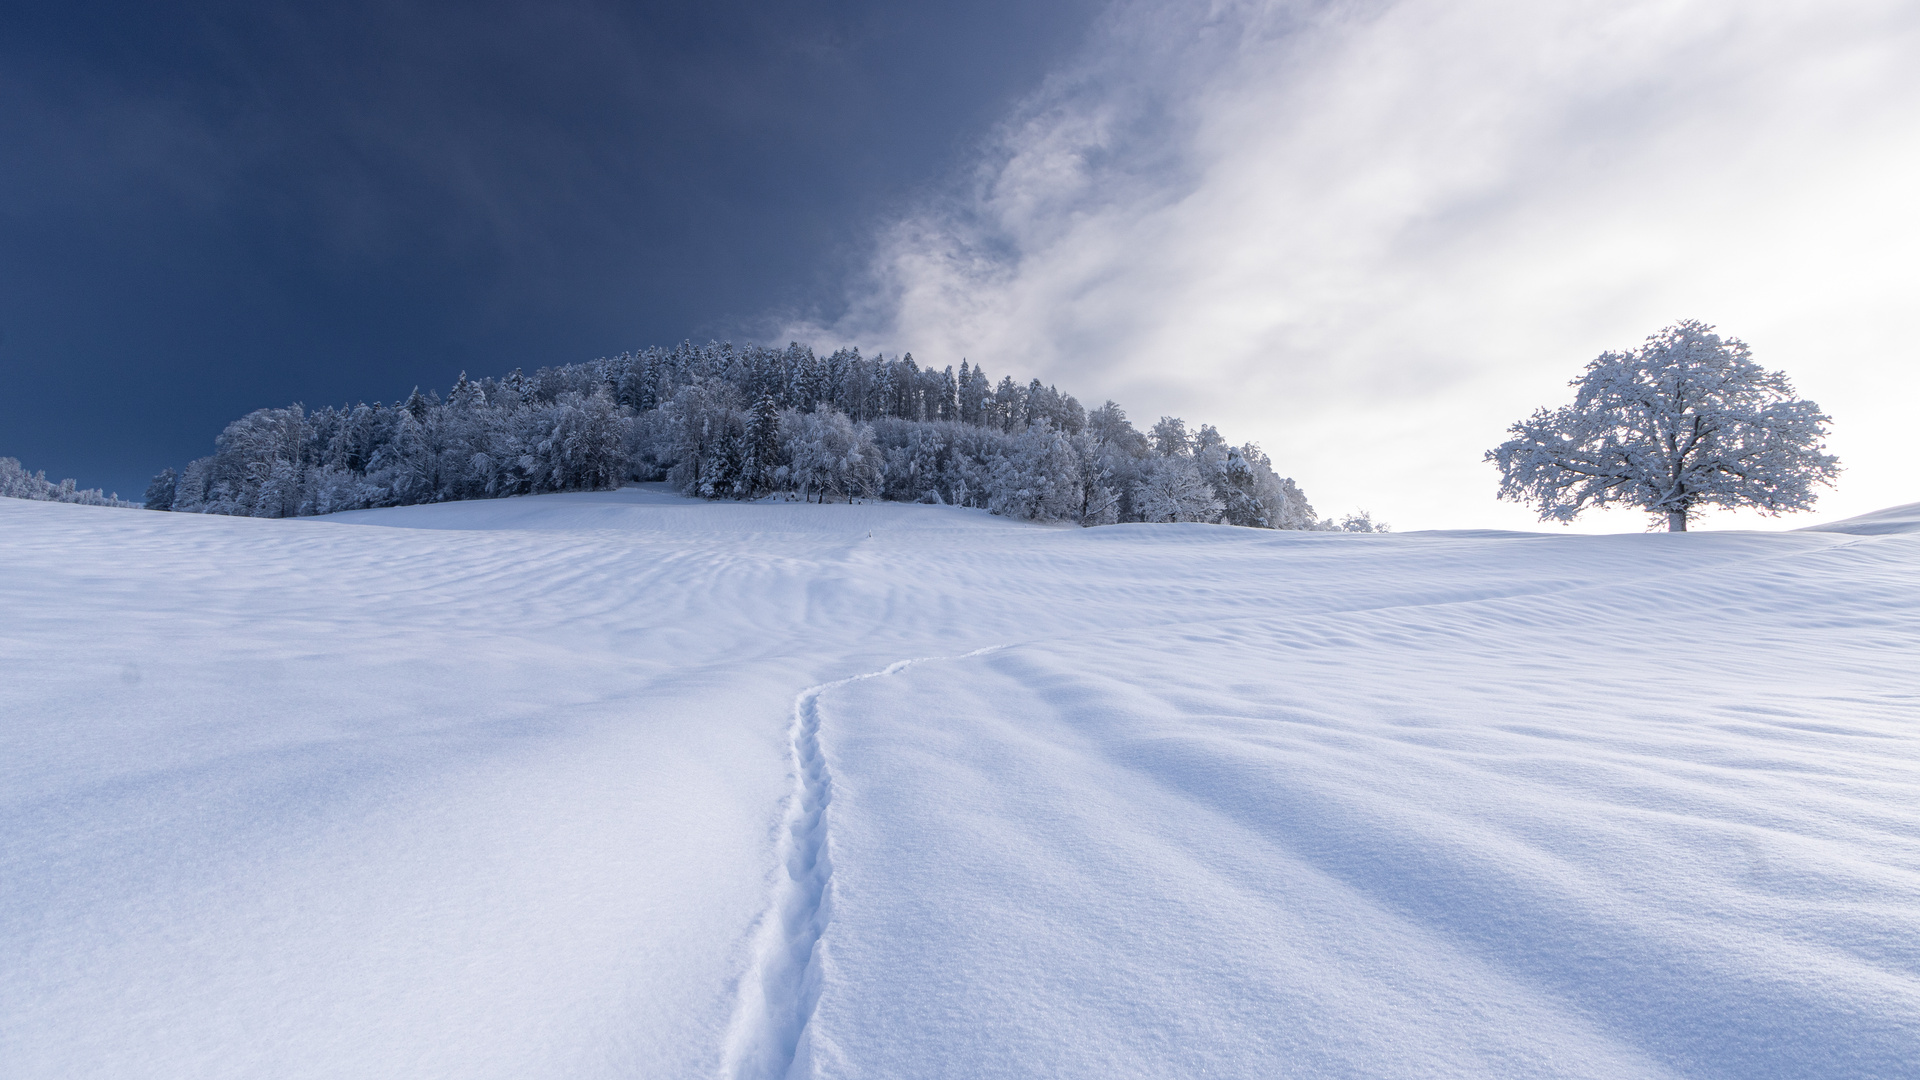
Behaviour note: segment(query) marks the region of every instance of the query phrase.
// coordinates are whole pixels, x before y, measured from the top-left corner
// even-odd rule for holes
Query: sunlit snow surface
[[[1308,535],[1189,525],[1046,529],[937,506],[702,505],[634,489],[272,522],[0,501],[0,1073],[10,1077],[685,1077],[795,1075],[866,1077],[1887,1077],[1920,1075],[1920,538],[1895,511],[1852,532],[1591,536],[1508,534]]]

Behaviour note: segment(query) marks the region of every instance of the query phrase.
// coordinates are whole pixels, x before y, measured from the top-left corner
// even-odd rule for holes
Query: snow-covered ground
[[[1914,507],[1833,532],[1580,536],[1503,533],[1289,534],[1194,525],[1044,528],[938,506],[706,505],[634,489],[271,522],[0,501],[0,1073],[10,1077],[694,1077],[798,1075],[861,1077],[1887,1077],[1920,1075],[1920,535]]]

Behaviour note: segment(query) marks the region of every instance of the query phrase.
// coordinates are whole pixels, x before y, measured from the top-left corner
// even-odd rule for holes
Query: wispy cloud
[[[998,372],[1039,375],[1091,398],[1114,396],[1143,417],[1179,412],[1260,441],[1329,511],[1362,504],[1405,527],[1529,523],[1529,514],[1492,503],[1493,476],[1478,454],[1532,406],[1559,402],[1582,362],[1685,316],[1719,323],[1837,416],[1836,447],[1851,469],[1827,509],[1847,512],[1916,498],[1904,403],[1916,399],[1920,229],[1920,10],[1907,3],[1521,2],[1406,0],[1398,3],[1122,4],[1109,14],[1082,54],[1015,113],[957,188],[885,229],[870,279],[844,319],[795,331],[909,350],[940,364],[968,356]]]

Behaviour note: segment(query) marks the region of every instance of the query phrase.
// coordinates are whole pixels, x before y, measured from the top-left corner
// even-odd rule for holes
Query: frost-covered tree
[[[624,473],[621,418],[611,397],[602,391],[587,395],[565,390],[548,412],[543,438],[536,446],[536,458],[542,471],[546,490],[599,490],[617,487]]]
[[[1120,520],[1123,498],[1121,483],[1114,473],[1109,452],[1092,433],[1083,430],[1071,436],[1071,446],[1079,464],[1078,473],[1079,481],[1074,490],[1074,513],[1081,525],[1090,526],[1114,524]]]
[[[776,472],[781,466],[783,457],[779,429],[780,419],[777,401],[770,391],[759,398],[749,416],[742,444],[739,498],[754,498],[776,485]]]
[[[145,492],[144,507],[149,510],[160,511],[170,511],[174,501],[178,476],[174,469],[166,468],[154,477]]]
[[[79,489],[73,479],[65,479],[56,483],[47,480],[43,471],[28,473],[17,459],[0,456],[0,496],[29,500],[131,508],[139,505],[118,498],[117,494],[110,495],[99,489]]]
[[[729,384],[705,379],[682,386],[658,411],[660,428],[671,462],[667,480],[688,495],[730,496],[740,476],[741,454],[747,418],[736,406],[737,394]]]
[[[875,442],[883,456],[883,497],[898,501],[947,502],[945,479],[954,456],[949,437],[951,423],[929,422],[925,423],[882,420],[875,424]]]
[[[1218,522],[1225,507],[1201,472],[1193,456],[1181,454],[1158,459],[1135,501],[1142,520],[1148,522]]]
[[[1150,439],[1154,452],[1163,456],[1183,455],[1191,450],[1191,439],[1181,418],[1164,416],[1152,427]]]
[[[243,516],[274,517],[294,516],[299,510],[300,487],[312,462],[312,428],[304,409],[297,404],[283,409],[259,409],[228,424],[216,441],[216,454],[193,463],[176,488],[174,508]]]
[[[988,508],[995,513],[1024,520],[1051,521],[1078,521],[1088,501],[1080,475],[1080,462],[1069,437],[1043,420],[1011,439],[992,476]]]
[[[1196,462],[1224,509],[1221,521],[1238,526],[1283,529],[1313,528],[1315,512],[1291,479],[1278,476],[1266,454],[1255,444],[1249,443],[1239,447],[1209,445],[1196,455]],[[1212,427],[1205,427],[1202,434],[1213,432]]]
[[[1770,514],[1811,508],[1815,485],[1830,485],[1840,469],[1837,458],[1823,452],[1829,419],[1814,402],[1797,399],[1786,375],[1757,365],[1744,341],[1715,335],[1711,326],[1688,320],[1659,331],[1634,351],[1602,353],[1572,385],[1578,389],[1573,405],[1541,410],[1509,429],[1510,439],[1485,455],[1501,472],[1500,497],[1537,507],[1542,520],[1570,521],[1586,508],[1626,504],[1664,517],[1670,530],[1683,531],[1699,506],[1753,507]]]
[[[873,430],[866,425],[856,425],[844,414],[829,406],[806,413],[791,412],[783,416],[782,432],[791,462],[786,476],[796,491],[809,500],[816,495],[823,501],[835,496],[844,496],[850,501],[856,496],[871,496],[878,491],[883,455],[873,441]]]
[[[747,499],[777,489],[823,499],[864,496],[982,508],[1017,519],[1095,524],[1190,519],[1269,528],[1320,528],[1304,498],[1252,444],[1234,449],[1209,425],[1192,435],[1178,419],[1164,419],[1151,442],[1112,401],[1090,412],[1051,385],[998,380],[963,359],[959,370],[922,368],[909,356],[864,355],[851,347],[822,356],[798,342],[781,349],[683,344],[475,381],[462,374],[445,396],[417,389],[397,404],[259,410],[232,423],[216,442],[216,454],[190,462],[172,481],[171,510],[275,517],[612,486],[627,480],[667,480],[689,496]],[[165,503],[164,483],[151,494]]]

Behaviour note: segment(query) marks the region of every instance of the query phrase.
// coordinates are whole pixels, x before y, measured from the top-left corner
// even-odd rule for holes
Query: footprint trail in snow
[[[829,689],[893,675],[919,663],[975,657],[1005,646],[992,646],[956,656],[906,659],[878,670],[809,687],[795,698],[790,734],[794,781],[779,840],[784,871],[775,887],[773,900],[757,932],[756,959],[743,981],[728,1042],[723,1075],[736,1080],[770,1080],[788,1075],[805,1051],[808,1026],[820,993],[819,945],[831,918],[832,861],[828,845],[826,812],[832,800],[832,781],[821,749],[819,700]]]

